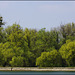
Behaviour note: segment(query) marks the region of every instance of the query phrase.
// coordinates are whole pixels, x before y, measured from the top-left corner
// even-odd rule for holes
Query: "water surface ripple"
[[[0,71],[0,75],[75,75],[75,72],[27,72],[23,71],[21,72],[17,71],[19,72],[15,71],[6,71],[8,72],[2,71],[4,72]]]

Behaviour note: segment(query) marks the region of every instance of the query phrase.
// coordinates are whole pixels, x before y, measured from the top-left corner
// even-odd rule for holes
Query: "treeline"
[[[34,66],[43,67],[75,67],[75,23],[69,23],[65,25],[60,25],[60,27],[59,28],[55,28],[49,31],[46,31],[45,28],[42,28],[42,29],[38,31],[35,29],[27,29],[29,28],[22,29],[20,25],[16,24],[11,25],[13,26],[7,26],[9,27],[5,28],[2,27],[3,23],[0,18],[0,66],[4,66],[2,67],[8,66],[23,67],[21,66],[26,67],[36,67]]]

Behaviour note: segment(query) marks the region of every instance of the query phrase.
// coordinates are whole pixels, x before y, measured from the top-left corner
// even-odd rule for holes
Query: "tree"
[[[74,23],[70,24],[72,23],[69,23],[65,25],[61,25],[60,28],[60,34],[62,35],[63,41],[62,39],[63,44],[66,43],[66,40],[71,39],[71,40],[75,40],[75,24]]]
[[[4,43],[6,42],[6,34],[3,28],[4,27],[0,27],[0,44],[1,42]]]
[[[14,67],[22,67],[24,64],[23,59],[24,58],[20,56],[16,57],[14,56],[12,59],[12,61],[10,61],[11,66]]]
[[[27,27],[24,31],[24,38],[27,43],[28,43],[28,47],[30,48],[30,32],[28,28]]]
[[[6,42],[6,43],[3,44],[2,42],[0,45],[0,50],[2,54],[3,58],[2,56],[3,61],[4,59],[3,66],[10,66],[9,62],[15,54],[13,50],[13,47],[10,42]]]
[[[28,44],[28,43],[25,38],[24,35],[23,29],[19,26],[21,25],[14,24],[13,25],[8,27],[5,29],[7,36],[7,41],[8,41],[14,45],[13,48],[14,53],[15,51],[15,55],[16,57],[21,56],[25,58],[23,61],[24,61],[24,65],[22,66],[26,66],[30,63],[26,63],[28,58],[27,56],[28,54],[29,49]]]
[[[3,44],[1,42],[0,45],[0,67],[3,66],[4,62],[3,57],[4,59],[2,52],[2,48],[1,48]]]
[[[13,25],[6,28],[5,30],[7,38],[7,41],[14,43],[17,47],[22,47],[20,48],[24,50],[24,51],[28,50],[28,44],[25,40],[23,30],[20,26],[21,25],[14,24]]]
[[[39,56],[36,60],[36,66],[43,67],[55,67],[62,66],[61,57],[59,53],[55,50],[50,51],[52,52],[43,52],[40,57]]]
[[[37,40],[36,35],[37,31],[34,29],[30,29],[26,28],[24,31],[24,38],[28,45],[28,49],[29,48],[27,53],[26,51],[27,55],[26,58],[28,58],[24,60],[28,60],[26,62],[27,66],[35,66],[36,57],[35,56],[35,49],[34,51],[35,46],[36,38]]]
[[[60,28],[60,30],[55,28],[53,30],[49,31],[44,30],[47,28],[42,28],[42,29],[38,31],[35,29],[31,29],[25,28],[25,30],[22,29],[19,24],[14,24],[11,26],[6,27],[8,28],[3,29],[2,25],[4,24],[3,21],[2,17],[0,17],[0,66],[22,66],[26,67],[27,65],[27,67],[34,66],[42,66],[46,67],[47,65],[47,67],[52,66],[50,67],[54,66],[52,67],[59,66],[75,66],[74,63],[75,63],[74,58],[75,60],[75,40],[74,42],[75,38],[75,25],[74,23],[70,24],[72,23],[65,24],[67,25],[62,25]]]
[[[0,27],[3,27],[1,26],[5,24],[6,23],[2,22],[3,21],[3,17],[0,17]]]
[[[2,26],[3,25],[6,23],[2,22],[3,21],[3,17],[0,17],[0,43],[3,42],[5,42],[5,34],[4,30]]]
[[[73,41],[67,40],[65,44],[61,46],[60,50],[59,51],[63,59],[65,59],[66,63],[64,64],[67,64],[69,66],[75,66],[75,40]]]

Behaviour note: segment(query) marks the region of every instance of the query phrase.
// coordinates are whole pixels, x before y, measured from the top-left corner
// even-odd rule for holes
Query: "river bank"
[[[75,71],[75,67],[45,67],[47,68],[43,67],[41,68],[39,67],[0,67],[0,71]]]

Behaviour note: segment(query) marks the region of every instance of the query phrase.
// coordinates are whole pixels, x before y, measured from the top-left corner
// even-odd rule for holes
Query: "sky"
[[[3,21],[7,23],[5,25],[4,27],[10,26],[14,24],[15,23],[20,25],[23,29],[27,28],[31,29],[35,29],[40,30],[38,29],[46,28],[46,30],[50,30],[52,28],[56,27],[56,28],[60,26],[60,24],[65,24],[74,22],[75,24],[75,1],[0,1],[0,16],[4,17],[3,18]]]

